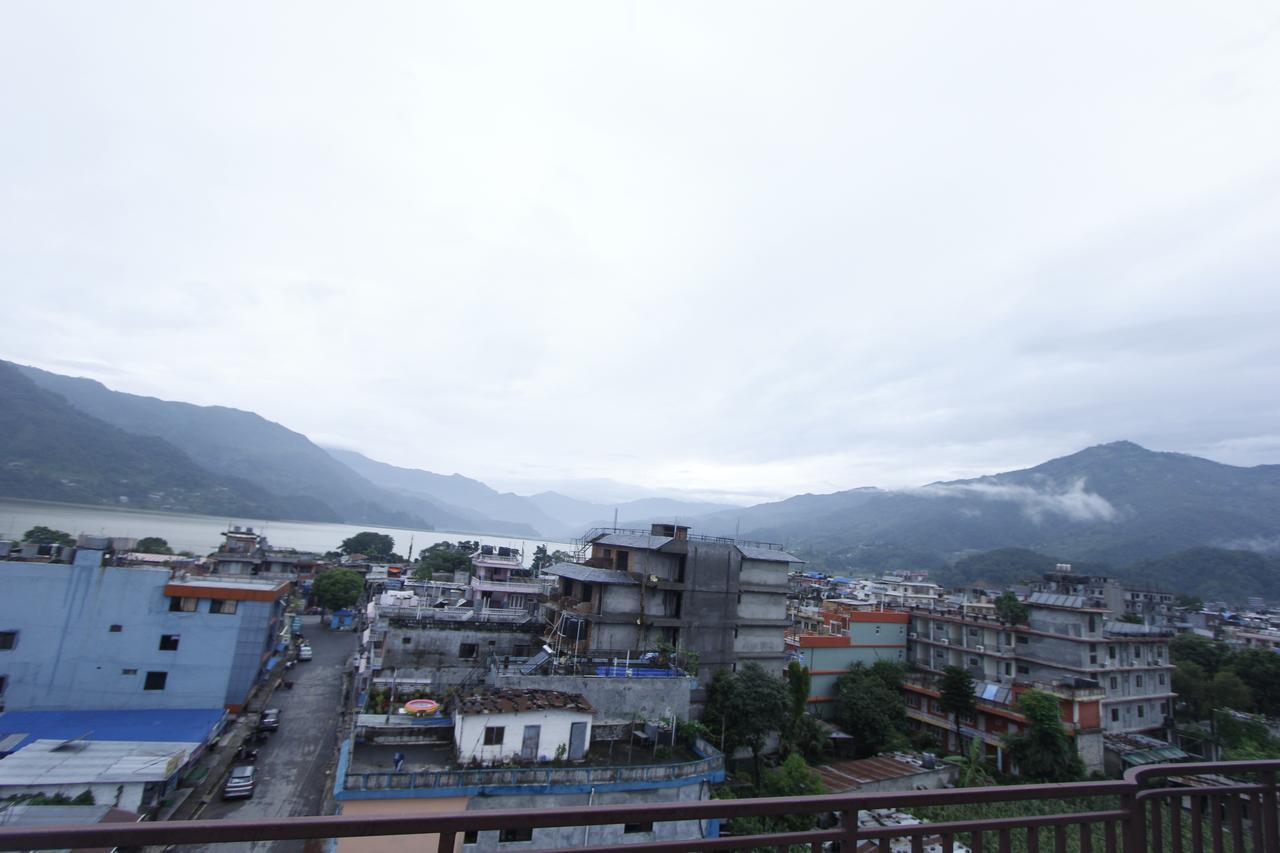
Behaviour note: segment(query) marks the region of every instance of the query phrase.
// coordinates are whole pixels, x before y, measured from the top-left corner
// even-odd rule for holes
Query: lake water
[[[487,535],[455,531],[425,531],[373,526],[290,521],[265,521],[249,518],[228,518],[134,510],[111,507],[86,506],[0,499],[0,538],[18,539],[27,529],[41,525],[71,533],[138,538],[157,536],[166,540],[175,551],[190,551],[199,555],[210,553],[223,543],[222,533],[231,525],[250,527],[267,536],[272,546],[324,553],[336,549],[343,540],[367,529],[394,537],[397,553],[405,554],[412,540],[415,553],[438,541],[468,539],[486,544],[521,548],[527,563],[537,545],[546,544],[549,550],[574,550],[568,543]]]

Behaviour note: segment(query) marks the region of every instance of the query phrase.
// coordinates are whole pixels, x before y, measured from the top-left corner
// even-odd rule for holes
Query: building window
[[[1143,675],[1135,675],[1135,686],[1139,688],[1143,686]]]
[[[497,745],[500,746],[504,743],[504,737],[505,727],[497,726],[487,726],[484,731],[484,745],[489,746]]]
[[[1109,645],[1108,648],[1108,657],[1114,660],[1117,656],[1117,651],[1115,645]]]
[[[533,837],[533,829],[529,827],[502,829],[499,834],[499,843],[526,842],[532,841]]]
[[[3,697],[7,684],[8,675],[0,675],[0,697]]]
[[[409,636],[403,636],[402,639],[402,645],[410,645],[412,642],[412,638]]]
[[[166,685],[167,677],[167,672],[148,671],[146,675],[143,689],[149,691],[154,690],[164,690]]]
[[[109,632],[114,633],[120,633],[123,629],[122,625],[118,624],[113,624],[109,626]]]
[[[629,823],[624,824],[624,834],[651,833],[653,830],[653,821]]]
[[[1158,676],[1158,681],[1159,685],[1164,686],[1166,683],[1166,677],[1164,673],[1160,673]]]
[[[1009,662],[1004,662],[1004,671],[1006,676],[1012,676],[1012,664]]]
[[[1017,667],[1017,672],[1024,675],[1029,674],[1030,671],[1028,666],[1020,664]]]
[[[968,659],[969,666],[973,667],[977,667],[980,665],[979,660],[977,657],[970,656]]]
[[[1109,680],[1110,689],[1114,690],[1118,689],[1118,680],[1116,676],[1112,676]]]
[[[179,597],[175,596],[170,598],[170,605],[169,610],[172,612],[196,612],[198,599],[187,597]]]
[[[478,843],[478,831],[474,830],[468,830],[464,832],[463,844],[474,844]]]
[[[1111,722],[1119,722],[1119,711],[1117,708],[1113,708],[1110,710]]]
[[[231,615],[236,614],[238,601],[232,600],[224,600],[214,599],[210,601],[209,613]]]
[[[135,676],[138,671],[136,668],[126,668],[121,670],[121,674],[124,676]]]
[[[1137,705],[1137,716],[1140,718],[1144,718],[1145,714],[1145,705]]]
[[[18,636],[18,631],[0,631],[0,650],[11,650],[15,648]]]
[[[478,645],[474,643],[461,643],[459,650],[459,657],[463,659],[473,659],[477,657],[478,651]]]
[[[1029,644],[1029,638],[1024,635],[1018,635],[1018,643],[1023,644]]]
[[[1092,633],[1096,632],[1096,617],[1091,613],[1088,617],[1088,632]]]
[[[159,650],[164,651],[178,651],[180,635],[172,634],[168,635],[161,635],[159,643]]]
[[[1169,712],[1169,703],[1167,700],[1161,702],[1161,713],[1167,716]]]

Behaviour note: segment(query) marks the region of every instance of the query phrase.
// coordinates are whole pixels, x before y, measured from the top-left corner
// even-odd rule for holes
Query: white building
[[[459,763],[464,765],[476,762],[487,765],[518,759],[522,761],[548,761],[559,757],[574,761],[583,759],[590,743],[593,709],[581,695],[547,690],[513,690],[509,689],[463,698],[455,711],[454,734]]]

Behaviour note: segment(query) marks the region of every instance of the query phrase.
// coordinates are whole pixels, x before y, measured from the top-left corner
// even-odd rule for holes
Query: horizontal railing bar
[[[1136,795],[1136,799],[1141,801],[1153,798],[1168,798],[1190,796],[1214,796],[1228,794],[1260,793],[1265,791],[1268,787],[1257,784],[1243,784],[1224,786],[1210,786],[1194,788],[1176,787],[1143,790]]]
[[[1250,760],[1246,761],[1212,763],[1208,762],[1177,764],[1146,765],[1131,768],[1124,773],[1124,781],[1131,785],[1141,783],[1151,776],[1191,776],[1203,774],[1216,775],[1273,771],[1280,771],[1280,760]]]
[[[747,836],[723,836],[713,839],[689,839],[660,842],[628,843],[598,846],[557,848],[540,853],[614,853],[620,848],[642,849],[648,853],[691,853],[695,851],[732,849],[759,847],[779,847],[784,849],[791,844],[819,843],[840,840],[846,837],[844,829],[834,829]]]

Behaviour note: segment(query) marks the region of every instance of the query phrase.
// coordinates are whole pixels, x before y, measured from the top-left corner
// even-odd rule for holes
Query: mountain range
[[[167,401],[114,391],[97,382],[0,361],[0,496],[205,513],[246,518],[336,521],[556,539],[576,537],[593,525],[641,526],[656,520],[689,524],[697,532],[779,542],[818,568],[846,572],[922,568],[943,572],[976,553],[1017,547],[1073,561],[1127,565],[1199,546],[1280,553],[1280,464],[1241,468],[1183,454],[1152,451],[1128,441],[1099,445],[1022,470],[895,491],[866,487],[826,494],[807,494],[748,507],[653,498],[604,505],[553,491],[524,496],[496,490],[470,477],[394,466],[346,449],[320,447],[305,436],[248,411]]]

